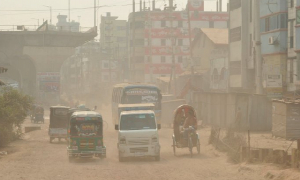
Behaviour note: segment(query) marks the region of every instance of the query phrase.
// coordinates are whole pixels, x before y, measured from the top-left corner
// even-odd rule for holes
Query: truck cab
[[[119,161],[121,162],[125,160],[125,158],[134,157],[154,157],[156,161],[160,161],[160,148],[158,132],[158,128],[156,120],[154,111],[150,110],[137,110],[135,111],[125,111],[121,112],[119,120],[119,125],[116,125],[115,128],[118,132],[118,139]]]

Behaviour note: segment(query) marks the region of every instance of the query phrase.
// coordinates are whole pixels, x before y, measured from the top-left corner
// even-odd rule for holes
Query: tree
[[[27,112],[31,109],[32,99],[30,96],[22,94],[21,92],[15,89],[8,87],[4,87],[6,88],[0,89],[0,146],[3,146],[7,144],[13,140],[20,137],[22,133],[21,131],[21,127],[27,115]]]

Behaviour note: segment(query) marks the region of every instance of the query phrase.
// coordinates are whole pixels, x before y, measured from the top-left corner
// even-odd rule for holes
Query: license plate
[[[141,152],[135,152],[135,156],[139,157],[140,156],[145,156],[145,153]]]

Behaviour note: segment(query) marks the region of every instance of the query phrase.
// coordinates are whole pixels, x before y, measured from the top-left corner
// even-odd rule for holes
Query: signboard
[[[274,88],[282,88],[282,75],[278,75],[278,74],[276,75],[267,75],[266,87],[269,88],[267,87],[271,88],[269,87]]]
[[[239,27],[235,27],[237,28],[230,29],[230,42],[242,41],[241,40],[241,26]]]
[[[37,73],[37,76],[39,84],[39,90],[42,92],[59,92],[60,90],[60,73],[58,72],[41,72]]]
[[[156,95],[158,94],[157,90],[142,89],[140,88],[133,88],[135,89],[131,89],[126,91],[126,95],[154,95],[152,94]]]
[[[172,55],[172,47],[153,47],[151,48],[152,52],[152,55]],[[189,46],[178,46],[174,48],[174,54],[177,55],[181,56],[185,56],[189,55]],[[150,55],[150,49],[149,47],[145,47],[145,55]]]
[[[172,64],[145,64],[145,72],[146,74],[150,74],[152,70],[152,74],[170,74],[172,71]],[[180,74],[183,73],[183,70],[180,64],[175,64],[175,72],[176,74]]]

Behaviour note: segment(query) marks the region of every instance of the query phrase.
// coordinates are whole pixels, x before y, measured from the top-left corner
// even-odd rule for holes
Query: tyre
[[[197,140],[197,153],[200,154],[200,141],[198,137]]]
[[[75,157],[73,156],[69,156],[69,161],[70,163],[74,161]]]
[[[119,162],[124,162],[125,160],[125,158],[120,155],[120,152],[119,155]]]
[[[188,140],[188,146],[190,153],[191,158],[193,155],[193,150],[192,152],[193,146],[192,137],[190,136]]]
[[[155,161],[160,161],[160,155],[159,155],[155,157]]]
[[[176,142],[174,136],[173,137],[173,153],[175,157],[176,155]]]
[[[51,144],[54,138],[51,138],[51,136],[49,141]]]

